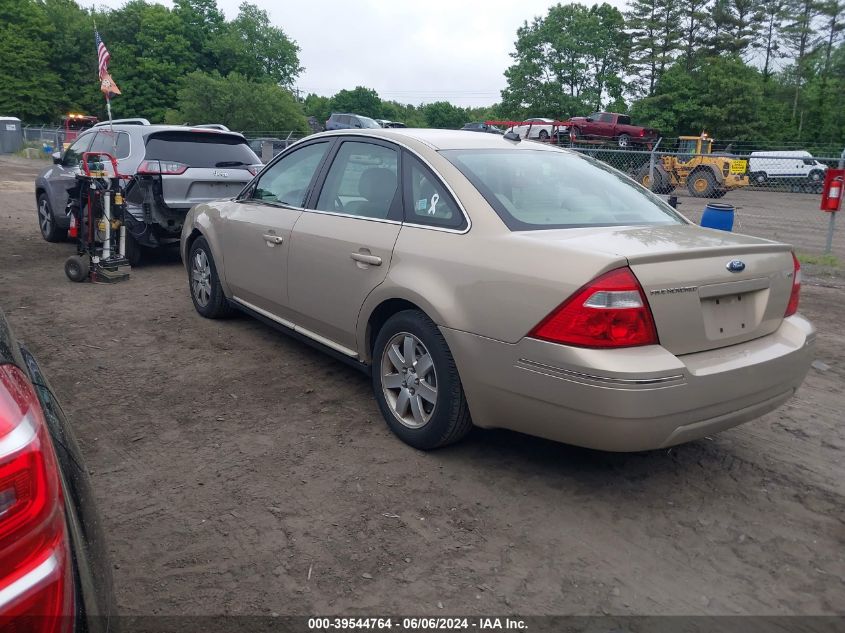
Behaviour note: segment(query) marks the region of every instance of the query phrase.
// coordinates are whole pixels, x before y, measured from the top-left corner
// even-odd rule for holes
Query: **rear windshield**
[[[156,133],[150,136],[146,145],[146,159],[175,161],[194,167],[231,167],[246,166],[261,162],[243,138],[234,135],[214,133],[178,131]]]
[[[451,162],[472,182],[512,231],[601,226],[681,224],[687,222],[657,196],[636,184],[621,172],[593,159],[578,154],[562,151],[500,149],[478,150],[444,150],[440,153]]]

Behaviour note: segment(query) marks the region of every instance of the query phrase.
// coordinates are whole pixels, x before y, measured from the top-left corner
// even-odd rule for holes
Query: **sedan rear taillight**
[[[544,319],[529,333],[530,337],[567,345],[591,348],[619,348],[657,344],[658,340],[654,321],[643,290],[630,268],[622,267],[605,273],[577,291]]]
[[[787,308],[784,317],[788,317],[794,315],[798,310],[800,298],[801,282],[801,269],[800,264],[794,252],[792,254],[794,270],[791,293]]]
[[[38,633],[68,631],[72,623],[73,605],[72,571],[63,498],[57,463],[40,404],[31,384],[20,369],[12,365],[0,365],[0,628],[5,629],[34,631]]]
[[[174,161],[151,160],[147,160],[142,162],[137,171],[138,174],[145,175],[178,175],[183,173],[188,169],[189,165]]]

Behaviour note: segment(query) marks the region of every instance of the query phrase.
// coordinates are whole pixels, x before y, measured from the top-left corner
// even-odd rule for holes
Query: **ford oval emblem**
[[[742,272],[746,267],[745,263],[740,260],[736,259],[729,262],[726,267],[728,271],[735,273]]]

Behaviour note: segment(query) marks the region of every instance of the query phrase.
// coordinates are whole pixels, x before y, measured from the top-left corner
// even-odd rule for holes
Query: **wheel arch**
[[[417,310],[425,314],[437,324],[442,322],[439,313],[426,301],[421,297],[402,293],[398,295],[381,297],[375,297],[371,294],[365,303],[359,315],[357,336],[359,361],[370,364],[372,360],[372,353],[376,338],[381,328],[391,316],[405,310]]]
[[[184,227],[190,227],[190,231],[184,236],[187,229],[183,228],[183,237],[180,242],[180,250],[186,271],[189,271],[189,250],[199,237],[203,237],[208,243],[222,289],[226,298],[231,298],[232,294],[226,279],[224,258],[222,249],[212,220],[207,213],[203,211],[204,205],[192,208],[185,220]]]

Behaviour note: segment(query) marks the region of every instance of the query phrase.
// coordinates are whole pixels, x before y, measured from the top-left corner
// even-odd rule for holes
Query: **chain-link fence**
[[[31,146],[36,145],[42,146],[44,150],[50,152],[60,150],[65,140],[65,130],[60,127],[45,125],[38,126],[28,125],[24,125],[22,129],[25,143]]]
[[[762,151],[743,154],[722,152],[698,153],[683,150],[670,152],[660,151],[659,146],[651,150],[625,150],[575,145],[570,148],[619,169],[653,191],[667,196],[687,218],[700,223],[705,209],[715,201],[733,207],[734,231],[793,244],[797,250],[810,254],[832,253],[845,260],[845,229],[834,230],[831,214],[820,211],[820,200],[826,169],[839,167],[842,155],[814,156],[803,150]]]

